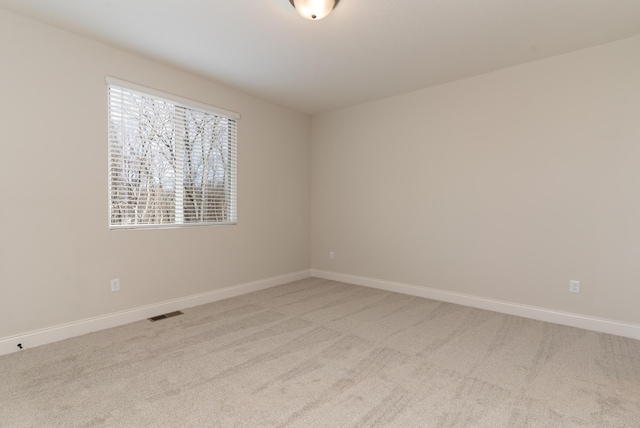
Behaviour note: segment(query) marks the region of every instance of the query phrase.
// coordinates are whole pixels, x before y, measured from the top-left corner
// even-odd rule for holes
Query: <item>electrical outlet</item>
[[[116,292],[120,290],[120,283],[119,279],[112,279],[111,282],[111,290],[112,292]]]
[[[580,281],[572,280],[571,279],[569,286],[569,291],[575,293],[579,293],[580,291]]]
[[[334,260],[334,253],[333,251],[329,251],[329,260]]]

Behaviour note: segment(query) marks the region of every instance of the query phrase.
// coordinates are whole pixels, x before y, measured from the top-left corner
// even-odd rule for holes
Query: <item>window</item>
[[[166,227],[219,224],[236,224],[236,123],[240,115],[111,78],[107,78],[109,105],[109,220],[111,229],[122,228]]]

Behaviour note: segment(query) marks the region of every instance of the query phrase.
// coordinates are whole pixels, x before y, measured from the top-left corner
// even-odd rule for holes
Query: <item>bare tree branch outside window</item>
[[[128,89],[109,86],[109,113],[110,227],[125,227],[193,224],[234,224],[236,219],[235,182],[235,162],[236,120],[174,103]]]

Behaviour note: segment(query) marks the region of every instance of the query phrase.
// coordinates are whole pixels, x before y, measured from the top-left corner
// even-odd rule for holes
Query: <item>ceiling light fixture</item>
[[[335,7],[338,4],[339,0],[290,0],[290,2],[300,15],[311,20],[318,20],[327,16]]]

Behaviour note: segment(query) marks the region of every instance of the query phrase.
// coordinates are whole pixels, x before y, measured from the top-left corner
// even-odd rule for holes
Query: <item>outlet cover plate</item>
[[[580,281],[572,280],[570,282],[569,288],[570,292],[577,293],[581,292],[580,291]]]

